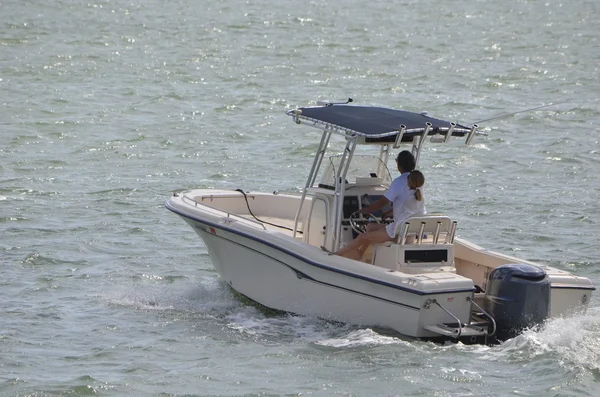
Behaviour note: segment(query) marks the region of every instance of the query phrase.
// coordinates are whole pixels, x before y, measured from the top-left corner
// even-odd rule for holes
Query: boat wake
[[[145,286],[131,287],[112,293],[108,300],[112,306],[130,307],[138,311],[176,312],[178,317],[187,318],[192,321],[208,317],[243,337],[261,340],[268,343],[283,343],[306,342],[321,346],[341,349],[390,345],[411,347],[425,354],[445,351],[477,356],[477,360],[491,360],[501,362],[529,362],[539,357],[553,357],[565,368],[579,367],[583,370],[600,371],[600,307],[590,307],[586,313],[570,317],[549,319],[542,327],[525,331],[518,336],[498,345],[486,346],[447,342],[443,344],[421,341],[383,333],[369,328],[323,320],[317,317],[296,315],[268,309],[250,302],[236,293],[218,278],[206,278],[193,287],[181,289],[177,284]]]
[[[529,330],[515,338],[506,342],[502,347],[507,352],[521,351],[527,357],[549,354],[559,357],[559,364],[570,369],[574,366],[593,371],[600,371],[600,307],[590,307],[585,314],[577,315],[572,317],[551,319],[542,327],[538,330]]]
[[[586,313],[565,318],[554,318],[549,320],[542,326],[535,329],[526,330],[521,334],[498,345],[487,346],[483,345],[445,345],[441,349],[458,349],[462,353],[475,355],[476,359],[484,362],[493,361],[501,363],[526,364],[533,362],[551,361],[568,372],[585,372],[590,371],[600,375],[600,307],[590,307]]]
[[[243,305],[235,297],[233,292],[225,286],[218,278],[206,278],[194,287],[181,289],[179,284],[171,283],[166,286],[162,284],[122,286],[110,292],[106,298],[110,305],[115,306],[129,307],[141,311],[174,311],[216,315],[233,310]]]
[[[325,346],[339,348],[348,348],[372,346],[391,345],[408,345],[412,342],[396,337],[383,335],[371,329],[365,329],[353,330],[344,335],[342,335],[332,338],[324,339],[315,341],[314,344]]]
[[[208,318],[216,320],[221,326],[236,332],[241,336],[273,343],[290,342],[306,342],[318,345],[341,348],[352,347],[409,343],[403,339],[393,336],[387,336],[370,329],[348,324],[324,320],[317,317],[292,314],[269,309],[259,305],[238,294],[218,278],[205,278],[193,286],[181,288],[176,283],[147,285],[122,286],[108,293],[105,299],[110,306],[128,308],[142,312],[159,312],[163,315],[170,313],[177,318],[188,318],[190,322]]]

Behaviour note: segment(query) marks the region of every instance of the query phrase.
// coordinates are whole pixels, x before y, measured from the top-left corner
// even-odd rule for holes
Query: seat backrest
[[[455,271],[453,241],[456,228],[456,223],[446,216],[440,215],[422,215],[409,218],[405,223],[397,226],[398,238],[396,244],[392,243],[380,244],[375,247],[372,260],[374,265],[408,273],[428,273],[444,271]]]

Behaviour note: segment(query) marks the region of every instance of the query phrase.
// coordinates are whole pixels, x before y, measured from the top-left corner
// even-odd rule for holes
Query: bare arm
[[[365,207],[358,212],[362,213],[371,213],[380,209],[390,203],[390,202],[385,196],[381,196],[378,200],[366,207]]]
[[[393,214],[393,209],[390,209],[386,211],[382,214],[381,218],[385,220],[386,219],[392,216]]]

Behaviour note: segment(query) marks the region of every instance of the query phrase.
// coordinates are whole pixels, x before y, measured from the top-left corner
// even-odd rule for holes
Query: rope
[[[247,203],[247,208],[250,214],[256,221],[276,227],[291,231],[293,232],[295,230],[293,229],[285,226],[279,225],[265,221],[261,220],[254,215],[250,208],[247,196],[245,192],[241,189],[235,189],[235,191],[242,193],[245,199],[246,205]],[[304,233],[301,231],[297,231],[297,233]]]

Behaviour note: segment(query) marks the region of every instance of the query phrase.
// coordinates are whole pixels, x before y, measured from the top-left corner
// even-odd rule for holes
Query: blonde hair
[[[409,188],[415,190],[415,197],[417,201],[423,201],[422,193],[420,189],[424,184],[425,180],[424,176],[419,170],[414,170],[409,173],[408,179],[408,184]]]

